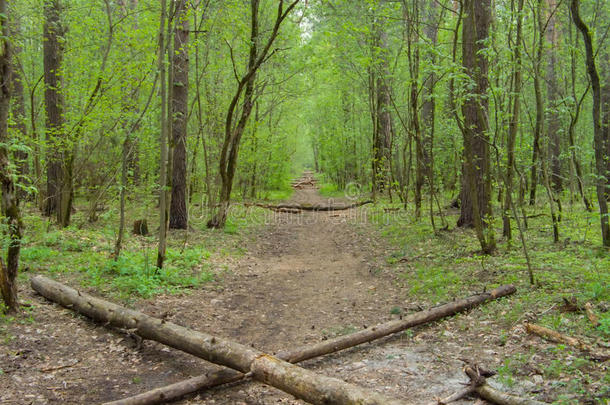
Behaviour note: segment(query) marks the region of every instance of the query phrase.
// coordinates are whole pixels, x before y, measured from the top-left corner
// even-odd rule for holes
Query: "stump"
[[[149,234],[147,223],[147,219],[140,219],[142,220],[138,220],[134,221],[133,228],[133,234],[137,235],[146,236]]]

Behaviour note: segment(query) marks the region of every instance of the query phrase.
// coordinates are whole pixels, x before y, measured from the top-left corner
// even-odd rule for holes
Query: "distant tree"
[[[250,0],[251,16],[249,50],[249,54],[246,73],[238,79],[238,86],[228,108],[225,123],[225,134],[220,157],[219,170],[221,181],[219,204],[218,210],[212,218],[208,221],[207,226],[211,228],[224,228],[230,203],[234,177],[236,172],[239,146],[253,108],[254,87],[258,70],[270,55],[271,47],[279,34],[280,26],[300,0],[294,0],[285,8],[285,0],[279,0],[275,21],[270,34],[263,46],[261,47],[259,12],[259,6],[260,0]],[[238,107],[241,99],[241,108]]]

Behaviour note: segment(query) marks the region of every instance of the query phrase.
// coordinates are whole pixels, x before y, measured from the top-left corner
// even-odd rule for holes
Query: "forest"
[[[610,86],[610,2],[599,0],[0,0],[0,403],[162,403],[259,404],[276,403],[396,404],[400,403],[607,404],[610,397]]]

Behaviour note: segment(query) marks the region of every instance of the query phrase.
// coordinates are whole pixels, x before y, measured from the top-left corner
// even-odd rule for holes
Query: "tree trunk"
[[[435,110],[436,106],[434,91],[437,79],[436,73],[432,69],[424,81],[424,98],[422,104],[422,121],[424,129],[422,133],[423,170],[428,182],[429,192],[429,208],[430,220],[434,230],[436,231],[434,220],[433,204],[436,194],[434,178],[434,141],[436,118]],[[423,31],[425,36],[429,41],[432,47],[436,48],[437,45],[438,29],[440,23],[437,11],[437,6],[436,2],[421,2],[427,5],[427,9]],[[427,56],[429,65],[434,66],[436,63],[436,55],[434,51],[430,51]],[[444,223],[444,218],[441,214]]]
[[[161,10],[159,34],[159,49],[158,62],[160,79],[160,100],[161,106],[160,127],[160,162],[159,193],[159,212],[160,216],[159,231],[159,240],[156,265],[157,263],[157,268],[162,268],[165,260],[167,239],[168,194],[166,190],[167,182],[168,154],[168,144],[167,146],[169,127],[168,129],[167,106],[167,88],[166,65],[164,61],[167,52],[166,47],[165,29],[167,16],[167,4],[166,0],[161,0]]]
[[[21,143],[28,144],[29,140],[27,136],[25,100],[23,79],[20,67],[18,63],[18,58],[22,51],[18,38],[20,34],[20,27],[18,21],[11,21],[11,26],[10,31],[13,38],[12,43],[13,44],[11,57],[12,63],[11,71],[12,79],[12,87],[11,91],[12,95],[12,116],[13,124],[12,129],[16,132]],[[17,168],[17,173],[19,177],[19,183],[23,186],[29,186],[30,182],[28,158],[28,153],[22,150],[14,152]],[[28,193],[22,190],[18,190],[18,196],[20,200],[24,199]]]
[[[510,220],[510,211],[512,203],[512,195],[515,159],[515,153],[514,153],[516,137],[518,131],[520,119],[520,104],[522,77],[521,74],[522,65],[521,52],[522,28],[523,16],[522,16],[524,0],[519,0],[517,10],[517,21],[516,36],[513,45],[513,90],[510,99],[512,103],[512,108],[507,139],[507,157],[505,181],[505,192],[503,208],[503,236],[510,240],[512,236]]]
[[[97,321],[128,329],[135,329],[135,333],[144,338],[153,340],[217,364],[225,366],[244,373],[251,373],[256,380],[266,383],[313,404],[384,404],[393,405],[404,404],[404,401],[393,400],[340,380],[319,375],[249,347],[218,337],[191,330],[173,323],[152,317],[91,296],[41,276],[37,276],[31,279],[32,288],[45,297],[63,306],[90,317]]]
[[[376,69],[376,118],[377,123],[375,127],[377,131],[375,138],[376,142],[374,146],[374,171],[376,191],[383,192],[388,185],[389,173],[388,166],[391,158],[390,154],[390,150],[393,128],[392,118],[390,110],[391,96],[389,82],[390,78],[388,62],[387,34],[383,28],[379,27],[377,22],[376,33],[376,50],[379,54]]]
[[[596,188],[600,213],[602,240],[603,246],[610,246],[610,225],[608,215],[608,200],[610,197],[610,174],[608,173],[609,165],[607,161],[609,154],[610,142],[608,128],[604,131],[601,124],[601,105],[602,97],[599,76],[596,66],[595,61],[591,34],[588,27],[581,18],[579,12],[579,0],[572,0],[571,5],[571,11],[573,20],[576,26],[582,33],[585,45],[586,53],[586,66],[591,82],[593,93],[593,107],[592,112],[594,128],[594,143],[596,170]]]
[[[119,227],[113,255],[115,262],[120,257],[125,229],[125,211],[128,176],[128,166],[130,150],[129,151],[131,135],[129,132],[123,142],[122,149],[121,172],[119,203]]]
[[[6,0],[0,0],[0,76],[3,80],[0,80],[0,189],[2,213],[7,222],[9,242],[7,251],[6,266],[0,256],[0,292],[8,312],[17,312],[19,307],[16,280],[18,269],[19,257],[23,224],[21,220],[18,198],[13,175],[10,171],[8,144],[8,119],[11,95],[10,81],[11,77],[11,48],[9,40],[9,8]]]
[[[63,56],[63,39],[64,31],[60,21],[60,5],[59,0],[45,0],[44,7],[45,20],[43,31],[43,62],[44,68],[46,125],[47,157],[47,180],[46,201],[44,205],[44,211],[47,216],[57,215],[58,220],[61,224],[61,204],[63,176],[63,161],[66,157],[67,146],[65,142],[63,85],[61,72]]]
[[[579,193],[587,211],[592,213],[592,206],[586,194],[585,189],[581,165],[576,153],[577,149],[575,139],[575,129],[579,119],[582,105],[586,94],[588,92],[589,86],[580,98],[577,97],[576,90],[577,73],[576,72],[576,60],[575,49],[578,41],[578,37],[576,37],[576,45],[572,38],[572,28],[570,27],[569,33],[570,41],[571,46],[570,55],[571,87],[572,97],[575,103],[574,109],[570,113],[570,121],[568,129],[568,137],[571,162],[574,168]]]
[[[479,216],[483,219],[491,214],[491,201],[489,143],[486,119],[488,104],[487,92],[488,86],[488,63],[484,54],[484,43],[488,37],[491,14],[491,5],[489,0],[478,2],[468,0],[463,3],[464,13],[462,51],[463,65],[466,72],[475,85],[465,101],[462,108],[465,131],[464,137],[468,137],[471,147],[472,161],[466,160],[465,165],[473,168],[473,178],[468,174],[469,170],[464,170],[461,197],[461,213],[457,225],[469,227],[474,225],[474,199],[478,199]],[[472,182],[475,186],[476,195],[470,195],[468,184]]]
[[[491,200],[491,178],[489,144],[487,116],[488,104],[487,94],[488,84],[488,64],[484,50],[485,42],[488,37],[491,15],[491,0],[486,0],[479,2],[467,0],[463,2],[464,12],[464,22],[462,26],[462,56],[464,69],[475,86],[462,105],[462,113],[464,117],[463,129],[464,147],[464,169],[462,179],[461,202],[461,213],[458,222],[458,226],[474,226],[484,252],[489,253],[495,250],[495,242],[493,234]],[[483,227],[488,223],[487,236],[483,232]]]
[[[419,21],[419,0],[412,2],[412,11],[409,12],[405,3],[405,7],[408,24],[407,42],[410,78],[410,130],[415,141],[415,152],[416,162],[414,198],[415,216],[418,220],[421,216],[422,190],[428,164],[426,156],[422,130],[419,118],[419,102],[418,98],[419,90],[420,58],[419,42],[419,26],[413,22]]]
[[[173,81],[171,98],[172,108],[173,167],[172,172],[172,189],[169,229],[186,229],[188,224],[187,200],[186,196],[187,172],[187,154],[186,150],[187,136],[188,106],[188,78],[189,70],[188,45],[189,25],[187,15],[186,0],[181,0],[176,3],[176,10],[175,17],[177,21],[174,31],[173,72],[172,77]]]
[[[547,0],[549,14],[546,32],[546,39],[550,46],[548,51],[547,68],[547,74],[545,79],[547,86],[547,97],[550,108],[547,114],[547,123],[546,128],[548,136],[548,153],[551,176],[551,182],[556,202],[559,200],[559,194],[563,189],[560,154],[561,152],[561,146],[560,129],[561,117],[557,109],[560,100],[556,67],[559,63],[557,56],[559,41],[558,37],[559,33],[556,24],[556,0]]]

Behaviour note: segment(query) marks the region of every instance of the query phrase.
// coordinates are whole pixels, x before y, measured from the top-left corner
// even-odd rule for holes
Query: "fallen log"
[[[467,374],[471,381],[471,386],[474,387],[474,391],[482,398],[490,402],[500,405],[545,405],[548,403],[526,398],[520,397],[497,390],[487,384],[485,376],[481,374],[477,368],[468,365],[464,368],[464,372]]]
[[[544,339],[557,343],[565,344],[571,346],[573,346],[585,351],[591,351],[591,347],[581,340],[567,335],[562,334],[554,330],[538,325],[530,323],[525,323],[526,331],[529,333],[534,334]]]
[[[589,359],[599,362],[604,362],[610,359],[610,354],[606,351],[597,351],[591,346],[586,343],[582,340],[577,338],[562,334],[554,330],[538,325],[529,323],[525,323],[526,331],[536,335],[546,340],[575,347],[579,349],[586,354]]]
[[[401,331],[422,324],[433,322],[480,305],[489,301],[513,294],[517,290],[511,285],[505,285],[488,292],[471,296],[460,300],[406,316],[401,320],[395,320],[366,329],[352,334],[340,336],[320,343],[278,353],[276,357],[294,363],[333,353]],[[244,374],[228,370],[222,370],[210,375],[201,375],[173,384],[127,398],[105,404],[106,405],[142,405],[157,404],[177,399],[192,393],[224,384],[238,381],[244,378]]]
[[[368,204],[373,203],[373,200],[367,200],[363,201],[357,202],[350,204],[324,205],[316,204],[306,204],[284,203],[279,204],[275,205],[258,203],[246,204],[250,206],[255,206],[263,208],[270,209],[275,211],[283,209],[306,211],[336,211],[345,210],[362,206]]]
[[[91,318],[115,326],[128,329],[143,338],[154,340],[212,362],[253,376],[254,379],[275,387],[313,404],[341,404],[396,405],[404,403],[339,380],[314,373],[249,347],[221,338],[186,328],[112,303],[89,295],[42,276],[36,276],[31,279],[32,288],[48,299]]]

